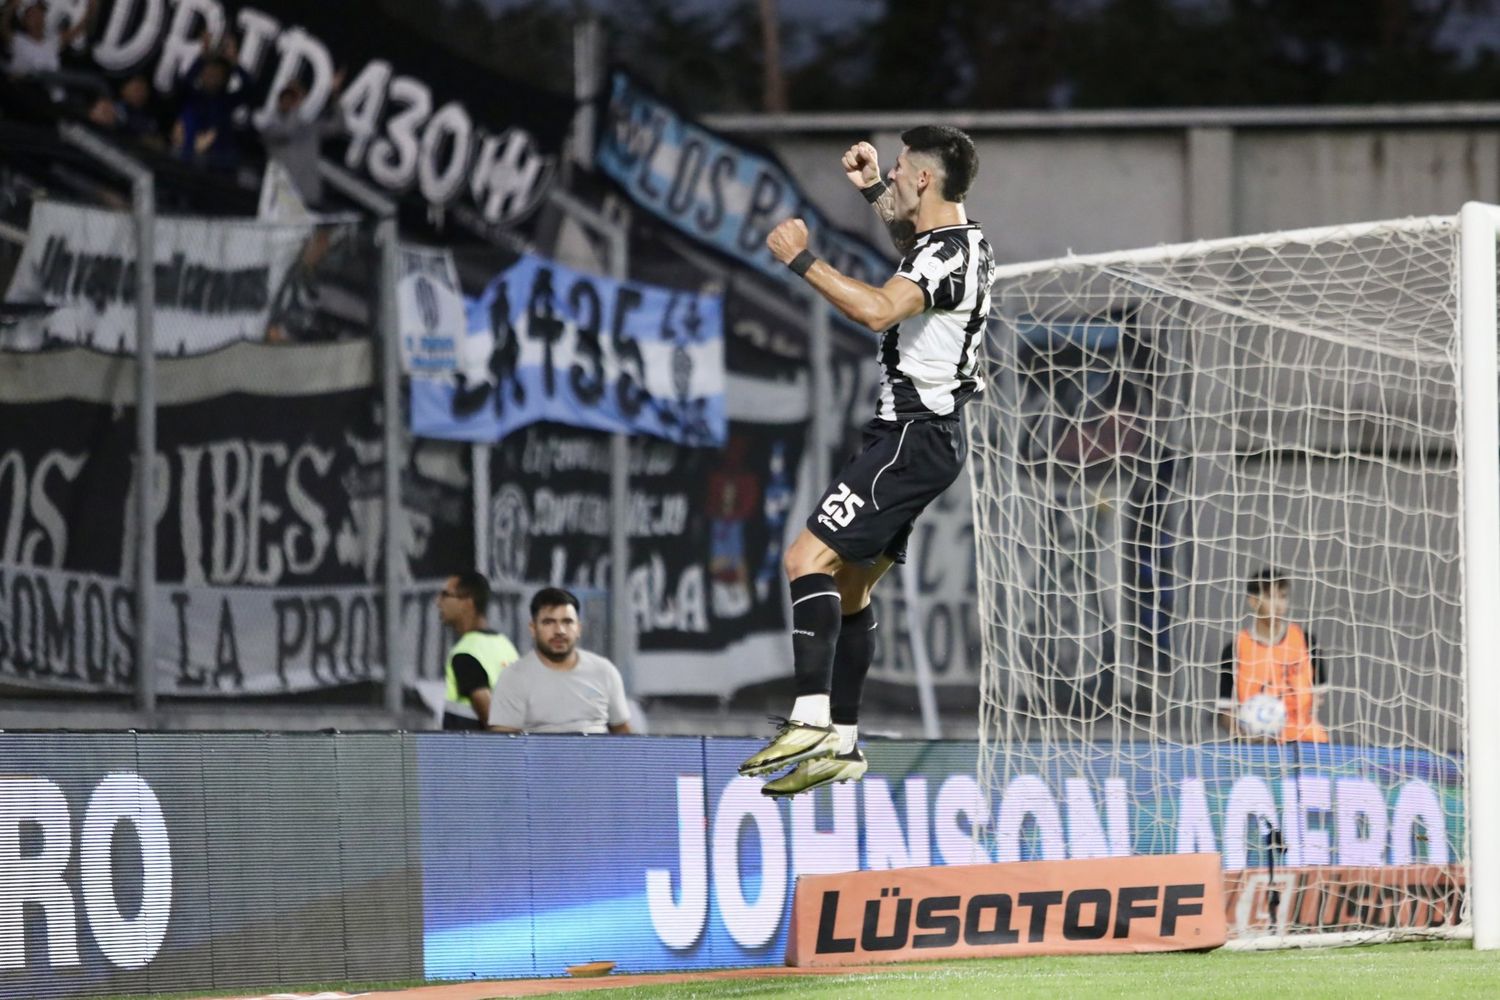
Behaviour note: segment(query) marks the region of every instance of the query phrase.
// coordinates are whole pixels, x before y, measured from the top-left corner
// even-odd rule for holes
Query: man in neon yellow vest
[[[519,657],[509,638],[490,629],[485,618],[491,588],[483,575],[470,571],[449,577],[436,599],[443,624],[453,629],[460,636],[451,649],[446,664],[446,690],[443,726],[444,730],[483,730],[487,727],[493,687],[502,669]]]

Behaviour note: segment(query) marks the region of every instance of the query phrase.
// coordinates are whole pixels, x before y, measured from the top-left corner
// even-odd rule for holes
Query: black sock
[[[833,680],[830,703],[831,721],[836,724],[847,725],[857,724],[864,682],[872,663],[875,647],[875,634],[876,622],[873,605],[868,605],[863,609],[842,619],[833,665]]]
[[[841,615],[840,597],[834,576],[826,574],[809,574],[790,581],[792,603],[792,641],[797,696],[828,694],[831,688],[834,651],[838,640]]]

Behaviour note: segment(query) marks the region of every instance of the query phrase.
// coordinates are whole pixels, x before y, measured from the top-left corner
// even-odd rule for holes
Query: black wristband
[[[818,259],[810,250],[804,249],[790,261],[786,265],[790,270],[800,276],[804,276],[811,267]]]
[[[886,184],[882,180],[878,180],[870,186],[859,189],[866,201],[872,204],[876,202],[887,190]]]

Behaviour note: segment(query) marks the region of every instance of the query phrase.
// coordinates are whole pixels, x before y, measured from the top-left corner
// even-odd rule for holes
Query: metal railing
[[[154,613],[156,574],[156,521],[149,513],[155,509],[155,478],[152,474],[156,449],[156,365],[154,327],[155,297],[155,200],[153,176],[143,165],[76,124],[63,124],[60,128],[63,139],[130,181],[132,194],[132,214],[136,248],[136,392],[137,502],[140,513],[135,522],[138,535],[135,555],[136,673],[136,704],[142,712],[153,713],[156,706],[156,681],[154,639]]]

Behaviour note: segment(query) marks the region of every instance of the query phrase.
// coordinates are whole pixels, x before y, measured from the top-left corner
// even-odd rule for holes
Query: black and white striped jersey
[[[927,307],[923,312],[890,328],[882,337],[879,353],[882,370],[881,388],[876,417],[886,420],[922,419],[955,413],[970,397],[984,389],[975,356],[990,308],[990,289],[994,268],[991,248],[977,223],[939,227],[919,234],[914,245],[900,263],[895,275],[911,280],[922,289]]]

